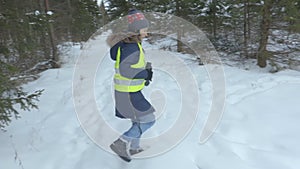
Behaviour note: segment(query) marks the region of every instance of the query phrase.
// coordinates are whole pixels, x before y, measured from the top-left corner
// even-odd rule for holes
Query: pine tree
[[[11,73],[14,72],[14,67],[1,61],[0,62],[0,116],[0,129],[4,129],[11,122],[13,118],[19,118],[20,116],[20,110],[27,111],[38,108],[36,101],[38,101],[39,96],[42,94],[43,90],[38,90],[30,94],[29,94],[22,89],[19,85],[17,81],[10,78],[11,77]]]
[[[39,97],[42,93],[42,89],[29,94],[23,90],[21,86],[24,81],[20,76],[32,74],[31,68],[38,63],[49,60],[58,60],[57,50],[56,48],[58,44],[71,40],[75,42],[86,40],[100,27],[100,13],[96,1],[92,0],[57,0],[53,1],[45,0],[26,1],[10,0],[0,0],[0,128],[6,127],[14,117],[18,118],[21,110],[29,110],[37,108],[37,102]],[[53,68],[52,64],[49,68]],[[54,62],[48,62],[51,64]]]
[[[273,18],[274,22],[281,23],[286,23],[284,24],[280,24],[281,28],[284,29],[285,29],[291,32],[300,32],[300,2],[297,0],[288,0],[284,1],[274,0],[275,1],[274,6],[273,13]]]
[[[92,0],[78,0],[72,4],[74,8],[72,16],[73,16],[72,25],[72,33],[73,41],[86,41],[100,26],[100,10],[98,6],[97,7],[97,2]]]
[[[108,8],[107,12],[110,17],[111,20],[119,19],[120,18],[126,16],[130,8],[137,6],[138,5],[133,5],[134,3],[130,1],[126,1],[112,0],[106,0],[108,1],[104,1],[108,4]]]

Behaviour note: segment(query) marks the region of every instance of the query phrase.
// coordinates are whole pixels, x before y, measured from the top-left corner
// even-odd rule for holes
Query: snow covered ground
[[[242,70],[234,67],[224,66],[226,82],[226,97],[224,113],[217,129],[209,140],[203,144],[199,144],[200,133],[205,123],[211,104],[211,84],[210,79],[204,66],[199,66],[184,55],[162,51],[162,55],[157,54],[157,48],[145,43],[146,55],[150,55],[156,52],[154,57],[163,57],[164,54],[182,58],[192,71],[199,87],[199,113],[191,132],[175,147],[169,151],[150,158],[138,158],[129,163],[122,162],[117,156],[102,149],[98,146],[85,134],[78,121],[73,102],[72,91],[73,72],[76,59],[80,52],[80,45],[75,45],[63,55],[64,64],[62,68],[44,71],[39,79],[23,86],[26,90],[31,91],[39,89],[46,89],[39,102],[39,110],[22,113],[22,118],[11,123],[6,132],[0,132],[0,169],[118,169],[122,168],[139,169],[163,169],[167,168],[178,169],[298,169],[300,165],[300,134],[300,108],[298,107],[300,95],[300,73],[296,71],[286,70],[272,75],[266,70],[252,67],[251,71]],[[146,97],[150,98],[157,109],[164,110],[154,127],[147,132],[145,137],[154,137],[168,130],[179,116],[180,96],[179,84],[170,76],[159,69],[157,64],[157,69],[152,84],[144,90]],[[99,108],[104,119],[120,132],[129,127],[129,122],[114,118],[114,108],[111,83],[113,72],[113,63],[107,54],[108,48],[101,47],[99,55],[106,53],[105,59],[101,61],[95,80],[95,96],[97,103],[105,106]],[[176,65],[168,65],[171,69],[181,71]],[[190,102],[191,107],[198,103]],[[160,95],[164,97],[162,101]]]

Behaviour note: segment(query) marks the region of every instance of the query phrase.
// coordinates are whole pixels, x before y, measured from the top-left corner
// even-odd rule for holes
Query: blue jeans
[[[135,122],[133,120],[131,128],[122,135],[121,137],[129,142],[130,142],[130,149],[136,149],[140,148],[140,139],[143,133],[148,129],[154,125],[155,121],[147,122],[145,123]]]

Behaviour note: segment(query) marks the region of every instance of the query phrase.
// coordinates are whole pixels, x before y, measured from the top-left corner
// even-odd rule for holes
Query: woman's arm
[[[125,49],[127,48],[123,48],[122,52],[121,50],[121,55],[120,72],[121,75],[127,78],[134,79],[146,79],[148,76],[148,71],[147,73],[146,69],[140,68],[133,68],[130,66],[136,64],[139,60],[139,56],[140,54],[139,49],[133,52],[130,50]]]

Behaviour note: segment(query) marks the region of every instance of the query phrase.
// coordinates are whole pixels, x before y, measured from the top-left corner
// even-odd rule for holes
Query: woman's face
[[[145,29],[141,29],[140,32],[140,37],[143,38],[147,37],[148,36],[147,31],[148,33],[148,28],[143,28]]]

